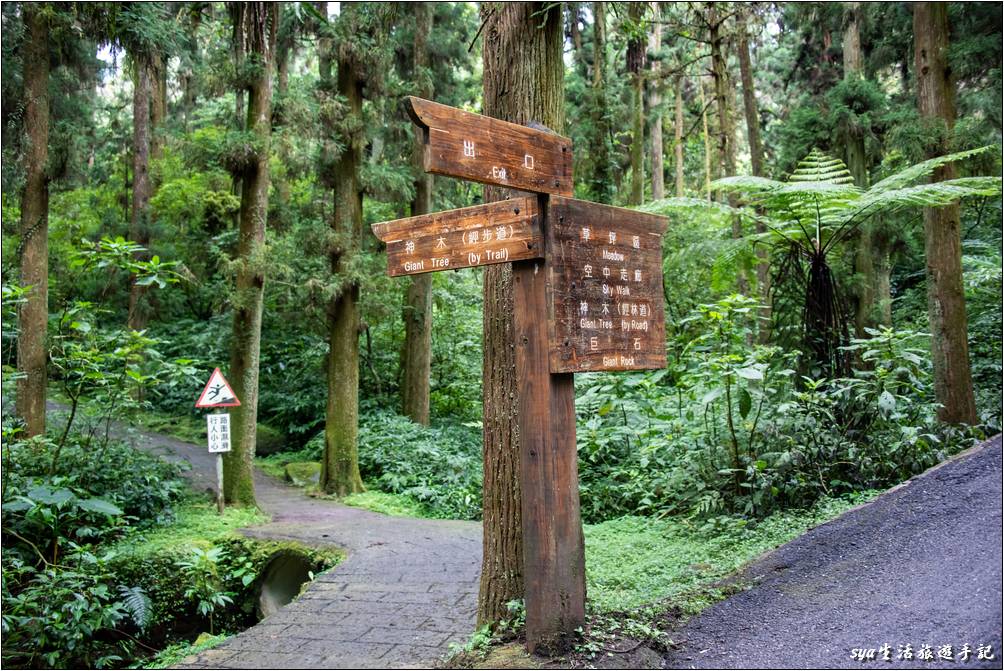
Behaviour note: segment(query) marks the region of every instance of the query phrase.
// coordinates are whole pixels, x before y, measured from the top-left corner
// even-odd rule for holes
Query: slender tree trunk
[[[652,196],[653,200],[660,200],[665,197],[664,171],[663,116],[661,82],[656,77],[660,68],[660,60],[657,58],[652,61],[650,68],[653,74],[649,92],[649,108],[652,119],[650,132],[651,150]],[[653,54],[658,54],[661,49],[661,36],[662,28],[659,2],[652,2],[653,22],[652,32],[650,38],[650,49]]]
[[[44,434],[46,423],[47,346],[46,341],[48,310],[48,181],[46,166],[48,157],[49,117],[48,83],[49,77],[49,25],[44,15],[45,5],[25,2],[23,8],[26,33],[23,72],[24,96],[24,126],[26,138],[25,165],[26,175],[24,189],[21,195],[20,243],[19,250],[22,286],[30,288],[18,314],[17,368],[22,377],[17,380],[16,412],[25,422],[25,432],[28,437]]]
[[[513,273],[512,264],[498,264],[484,268],[483,389],[484,485],[483,508],[483,560],[478,610],[479,625],[508,617],[506,602],[524,597],[523,552],[521,537],[520,442],[517,423],[519,402],[515,355]],[[484,114],[522,125],[534,120],[560,133],[564,124],[561,6],[541,3],[503,4],[493,9],[482,4],[482,16],[484,21]],[[485,187],[485,202],[494,201],[508,196],[504,189]],[[601,69],[602,58],[597,58],[595,68]]]
[[[711,155],[711,144],[709,123],[707,111],[707,102],[703,78],[698,77],[697,81],[699,94],[699,101],[701,106],[702,126],[702,136],[704,148],[704,184],[706,197],[710,202],[712,199],[711,184],[713,177],[713,163]]]
[[[364,490],[358,466],[358,442],[359,336],[360,331],[359,284],[350,271],[360,250],[362,231],[362,190],[358,177],[359,168],[362,164],[365,134],[362,122],[363,86],[366,76],[355,59],[340,52],[337,61],[337,92],[345,101],[347,113],[358,123],[346,124],[353,129],[342,134],[344,148],[335,164],[334,175],[334,210],[331,229],[340,242],[330,255],[332,273],[343,277],[344,284],[338,294],[332,298],[328,311],[329,353],[327,365],[328,387],[325,429],[325,447],[320,484],[326,493],[344,496]],[[362,11],[356,4],[342,5],[340,20],[351,20],[351,13]]]
[[[230,380],[242,404],[234,410],[232,427],[233,449],[224,455],[224,495],[227,502],[242,505],[255,505],[253,474],[259,390],[259,366],[264,284],[264,262],[260,253],[264,242],[268,206],[272,84],[277,27],[280,7],[278,3],[250,2],[235,4],[234,18],[239,24],[242,41],[239,52],[256,58],[261,66],[248,86],[247,129],[256,135],[259,151],[242,175],[237,252],[238,259],[234,300],[230,371]]]
[[[743,100],[752,171],[755,176],[765,176],[763,161],[763,150],[760,133],[759,113],[756,99],[748,36],[747,9],[742,7],[737,17],[737,47],[743,91]],[[766,245],[760,244],[756,246],[757,263],[756,272],[758,291],[763,306],[759,311],[760,316],[759,341],[764,344],[768,343],[770,332],[771,308],[769,302],[770,288],[769,262]],[[766,231],[765,225],[758,221],[756,225],[756,232],[760,234]]]
[[[283,28],[283,16],[291,10],[287,5],[280,14],[280,25],[276,51],[276,95],[277,103],[273,107],[273,127],[279,128],[288,125],[287,111],[289,103],[286,99],[288,89],[290,64],[295,54],[295,36],[291,27]],[[273,207],[272,230],[282,232],[290,226],[291,173],[291,145],[293,140],[288,133],[280,133],[277,137],[276,154],[283,169],[272,176],[276,202]]]
[[[150,238],[150,218],[149,201],[152,194],[152,185],[149,172],[151,148],[151,100],[154,95],[156,72],[150,54],[136,53],[134,57],[133,118],[133,178],[132,211],[129,234],[131,241],[148,248]],[[137,285],[133,275],[130,280],[128,327],[137,331],[145,329],[148,317],[148,311],[144,298],[147,287]],[[145,258],[145,252],[137,254],[139,259]]]
[[[724,19],[719,16],[716,3],[709,1],[707,19],[709,31],[709,40],[716,101],[719,123],[719,152],[722,170],[725,176],[732,176],[736,174],[735,129],[733,121],[733,89],[729,82],[724,38],[722,34],[722,26]],[[748,294],[749,287],[745,271],[739,270],[736,289],[742,294]],[[732,234],[735,239],[741,238],[743,234],[740,219],[734,216],[732,223]],[[738,207],[738,198],[731,192],[728,196],[728,204],[733,207]]]
[[[975,424],[977,417],[968,351],[967,321],[961,262],[961,241],[958,203],[945,208],[925,208],[924,213],[926,269],[928,292],[928,305],[936,397],[941,405],[938,418],[945,422]],[[955,122],[955,87],[948,64],[949,30],[947,2],[914,3],[915,72],[917,77],[919,109],[922,117],[933,122],[942,124],[945,133],[939,145],[930,152],[932,156],[946,153],[947,138]],[[956,178],[954,163],[938,169],[931,178],[935,182]]]
[[[857,292],[855,310],[855,331],[858,338],[868,337],[865,328],[875,327],[874,310],[877,298],[876,292],[877,284],[872,224],[866,223],[858,229],[855,254],[855,270],[860,282]],[[861,7],[859,2],[844,2],[842,48],[844,77],[847,81],[863,77],[864,59],[860,37]],[[845,161],[855,184],[862,189],[868,188],[868,168],[863,133],[856,129],[849,129],[844,134]]]
[[[150,59],[151,88],[150,105],[150,158],[155,161],[161,157],[163,144],[161,133],[162,125],[167,118],[167,64],[161,52],[153,52]]]
[[[644,203],[644,87],[645,39],[637,34],[628,40],[626,55],[626,66],[631,79],[632,89],[631,113],[632,125],[632,136],[630,152],[632,176],[629,204],[640,205]],[[642,22],[646,4],[642,2],[631,2],[628,6],[628,18],[636,27]]]
[[[432,273],[412,275],[404,306],[405,338],[403,362],[402,401],[404,414],[416,422],[425,425],[429,424],[429,403],[431,356],[432,304]],[[421,2],[413,5],[415,26],[414,47],[414,67],[416,80],[422,83],[417,90],[419,95],[429,100],[433,97],[432,81],[425,71],[429,66],[429,55],[427,42],[433,26],[433,8],[429,3]],[[433,177],[423,171],[423,143],[421,131],[417,129],[413,150],[413,169],[415,173],[415,198],[412,204],[412,215],[424,214],[432,211]]]
[[[593,54],[593,74],[592,85],[594,121],[596,136],[595,146],[593,150],[595,165],[593,180],[593,191],[598,202],[607,203],[611,202],[613,197],[613,185],[610,170],[610,130],[607,117],[606,74],[606,2],[593,2],[594,21],[593,30],[594,45]]]
[[[183,62],[184,67],[180,75],[180,81],[182,92],[182,99],[181,103],[182,115],[186,132],[192,119],[192,115],[195,109],[198,95],[196,79],[192,64],[201,62],[201,51],[198,33],[201,22],[201,12],[192,8],[187,14],[188,24],[187,30],[191,53],[188,60]]]
[[[683,197],[685,192],[683,135],[684,131],[683,88],[683,77],[679,76],[676,81],[675,92],[674,144],[675,192],[676,197]]]
[[[568,32],[572,43],[575,66],[580,75],[585,79],[587,76],[587,66],[583,54],[583,42],[582,33],[580,28],[581,14],[580,7],[578,2],[567,2],[566,5],[568,14],[569,28]]]

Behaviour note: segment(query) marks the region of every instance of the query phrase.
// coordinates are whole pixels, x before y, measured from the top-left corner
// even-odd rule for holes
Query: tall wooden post
[[[543,315],[548,314],[547,287],[549,275],[546,259],[536,259],[513,263],[514,319],[516,342],[516,370],[519,388],[520,473],[527,644],[528,652],[545,653],[567,649],[568,637],[585,622],[585,564],[578,484],[573,374],[550,374],[547,322]],[[544,231],[548,225],[546,196],[540,196]]]
[[[541,127],[526,127],[411,97],[408,108],[414,122],[424,130],[424,171],[480,182],[528,195],[445,212],[373,224],[373,233],[387,244],[388,273],[393,276],[512,262],[511,291],[503,290],[494,317],[505,322],[504,336],[484,343],[505,349],[508,392],[502,395],[507,424],[516,415],[512,433],[511,472],[486,467],[486,502],[489,478],[515,474],[518,454],[518,477],[499,482],[495,493],[507,503],[519,496],[519,505],[501,506],[507,522],[499,538],[506,554],[490,555],[487,505],[485,554],[486,560],[479,606],[479,622],[493,622],[499,597],[522,578],[525,593],[527,650],[543,654],[564,652],[585,620],[585,560],[578,485],[573,373],[577,372],[665,368],[666,360],[662,293],[661,236],[667,224],[663,217],[572,199],[571,141]],[[522,559],[522,567],[505,565]]]

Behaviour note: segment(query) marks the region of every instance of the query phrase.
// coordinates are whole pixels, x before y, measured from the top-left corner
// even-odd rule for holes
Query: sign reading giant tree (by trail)
[[[553,196],[550,200],[546,243],[550,289],[548,305],[549,364],[551,373],[655,369],[666,367],[665,330],[663,304],[661,236],[665,228],[665,218],[632,210]]]
[[[488,203],[476,206],[374,224],[371,228],[377,237],[387,244],[388,275],[395,276],[470,267],[543,257],[543,245],[537,196]]]

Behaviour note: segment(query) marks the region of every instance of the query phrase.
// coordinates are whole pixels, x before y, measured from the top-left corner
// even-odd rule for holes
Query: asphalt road
[[[815,529],[756,562],[744,574],[755,586],[707,609],[671,635],[680,646],[664,659],[665,668],[989,668],[1002,668],[1002,437],[997,437],[867,504]],[[989,646],[993,659],[979,659],[981,646]],[[923,658],[928,649],[933,659]]]

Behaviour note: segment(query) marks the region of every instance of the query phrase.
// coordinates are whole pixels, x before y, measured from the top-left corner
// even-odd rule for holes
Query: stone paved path
[[[480,523],[392,517],[305,496],[302,492],[260,472],[256,474],[256,493],[260,507],[273,517],[269,524],[244,530],[247,535],[267,539],[294,540],[313,545],[334,545],[347,551],[347,559],[331,571],[317,577],[298,599],[248,630],[180,664],[177,668],[197,669],[214,668],[252,669],[261,668],[410,668],[431,666],[447,651],[449,642],[465,642],[474,628],[481,555],[481,527]],[[196,446],[155,434],[139,434],[139,447],[192,465],[192,479],[198,487],[212,488],[214,463],[204,446]]]

